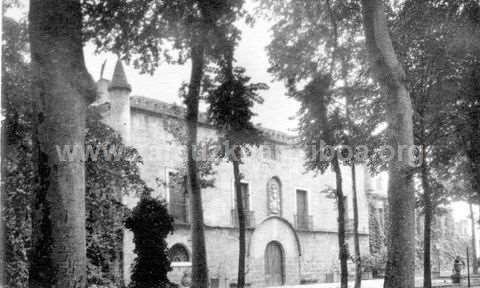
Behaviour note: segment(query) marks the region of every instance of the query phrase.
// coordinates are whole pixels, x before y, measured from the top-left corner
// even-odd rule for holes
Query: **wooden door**
[[[266,246],[265,257],[265,272],[266,282],[267,286],[280,286],[284,284],[284,269],[283,264],[284,266],[283,251],[281,245],[277,242],[271,242]]]

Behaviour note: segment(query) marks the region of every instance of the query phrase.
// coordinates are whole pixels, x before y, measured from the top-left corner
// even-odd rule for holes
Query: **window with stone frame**
[[[277,146],[273,143],[267,143],[263,145],[263,158],[269,160],[279,160],[280,156],[279,150]]]
[[[308,230],[312,229],[312,218],[309,214],[308,192],[305,190],[301,189],[297,189],[296,192],[296,209],[297,209],[294,219],[295,217],[295,226],[297,229]]]
[[[242,202],[243,210],[245,211],[250,211],[250,199],[249,184],[244,182],[241,183],[241,187]],[[234,208],[237,209],[237,205],[236,198],[235,196],[235,203]]]
[[[253,227],[255,224],[254,213],[251,209],[250,204],[250,188],[249,183],[245,182],[241,182],[241,185],[242,205],[244,213],[247,228],[248,227]],[[234,190],[234,201],[232,211],[232,223],[234,227],[238,227],[238,216],[237,203],[236,194]]]
[[[168,203],[170,215],[173,217],[175,222],[180,223],[189,223],[188,206],[188,193],[186,187],[186,176],[183,177],[173,172],[168,172],[168,183],[169,203]]]
[[[183,244],[175,244],[170,248],[168,253],[170,261],[173,262],[189,262],[190,260],[188,251]]]

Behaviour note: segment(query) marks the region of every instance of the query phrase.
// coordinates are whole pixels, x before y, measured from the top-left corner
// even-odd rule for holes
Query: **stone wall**
[[[339,279],[338,246],[337,233],[307,232],[292,231],[283,220],[274,220],[262,224],[256,229],[249,230],[247,235],[247,267],[246,282],[253,287],[265,287],[265,265],[264,261],[266,245],[272,241],[280,242],[285,254],[284,264],[285,270],[285,284],[293,285],[303,283],[320,283]],[[205,227],[209,272],[210,279],[218,279],[220,288],[227,287],[236,282],[238,257],[238,230],[229,228]],[[187,226],[179,226],[174,234],[168,238],[169,247],[175,244],[182,244],[191,252],[190,231]],[[170,280],[180,285],[185,273],[189,274],[189,266],[184,263],[178,265],[174,263],[173,271],[169,275]],[[368,254],[368,235],[362,235],[360,239],[362,255]],[[353,276],[354,270],[353,263],[349,263],[350,276]],[[352,255],[353,251],[352,237],[349,237],[349,245]],[[297,253],[299,248],[302,254]]]
[[[301,282],[323,282],[339,273],[334,267],[338,267],[337,214],[335,202],[326,191],[335,187],[335,176],[329,169],[323,174],[306,173],[303,166],[304,154],[302,150],[284,142],[273,141],[269,143],[277,151],[273,159],[264,151],[265,147],[254,148],[251,155],[246,158],[240,169],[244,177],[243,181],[249,184],[250,198],[250,207],[254,214],[253,228],[248,233],[248,253],[247,282],[257,288],[265,284],[264,250],[270,241],[279,241],[285,252],[285,279],[287,284],[297,284]],[[223,161],[216,168],[215,187],[202,190],[209,272],[212,279],[218,279],[219,287],[227,287],[236,280],[238,254],[238,231],[233,226],[232,211],[234,207],[233,169],[230,163]],[[131,111],[131,143],[143,157],[144,164],[140,169],[142,177],[153,190],[155,195],[168,201],[170,196],[167,187],[168,173],[183,165],[184,148],[165,128],[173,116],[149,111],[132,99],[133,107]],[[357,169],[357,178],[359,213],[359,228],[362,235],[361,241],[362,251],[368,254],[368,202],[365,194],[364,169]],[[296,189],[307,190],[308,210],[313,222],[308,232],[295,228],[296,200]],[[267,184],[274,177],[279,180],[281,188],[281,214],[273,218],[269,216]],[[167,239],[170,246],[180,242],[191,251],[191,241],[189,225],[177,226],[176,232]],[[124,252],[124,267],[126,284],[128,283],[129,269],[134,258],[131,236],[126,232]],[[344,183],[343,188],[348,200],[347,218],[353,218],[351,195],[351,180],[349,167],[342,167]],[[176,282],[182,281],[189,270],[188,262],[176,266],[169,276]],[[217,137],[215,131],[207,125],[199,124],[199,140]],[[130,208],[138,202],[134,194],[123,199]]]

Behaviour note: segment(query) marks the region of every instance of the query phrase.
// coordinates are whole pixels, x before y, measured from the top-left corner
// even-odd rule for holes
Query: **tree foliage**
[[[229,79],[223,74],[218,75],[216,81],[219,85],[212,85],[209,90],[207,100],[209,104],[208,116],[212,123],[218,130],[222,136],[221,139],[230,143],[230,145],[258,145],[262,140],[262,132],[250,121],[254,114],[251,110],[255,103],[262,103],[263,99],[258,95],[258,91],[268,89],[268,86],[262,83],[253,83],[249,84],[250,77],[244,75],[245,69],[241,68],[236,68],[233,72],[233,78]]]
[[[238,35],[238,30],[232,25],[235,20],[246,13],[242,7],[244,1],[227,0],[193,1],[186,0],[164,1],[153,0],[143,1],[112,0],[102,1],[86,0],[83,4],[85,19],[84,32],[86,40],[92,40],[97,46],[99,50],[116,52],[124,56],[127,61],[132,60],[135,67],[139,68],[144,72],[153,73],[163,61],[182,64],[191,57],[190,50],[202,30],[205,34],[204,36],[207,58],[215,60],[212,56],[217,54],[223,45],[224,37],[232,35]]]
[[[263,133],[250,121],[254,114],[251,110],[255,103],[264,101],[258,94],[258,90],[267,88],[266,84],[248,84],[250,78],[244,75],[244,69],[241,68],[233,69],[233,58],[235,43],[235,37],[229,41],[225,39],[224,51],[221,54],[220,68],[215,80],[219,83],[217,86],[213,85],[208,93],[207,100],[210,105],[208,111],[208,116],[213,125],[216,127],[220,135],[219,140],[225,145],[220,157],[225,158],[232,163],[233,168],[236,205],[239,233],[239,260],[237,278],[237,287],[242,288],[245,286],[246,263],[246,219],[245,214],[247,207],[243,207],[245,200],[241,190],[241,182],[240,163],[242,163],[242,153],[249,152],[249,146],[257,145],[263,141]],[[227,146],[230,151],[226,151]]]
[[[30,83],[29,77],[30,69],[25,56],[27,52],[27,32],[25,22],[19,22],[7,17],[3,17],[3,35],[4,41],[2,47],[2,99],[4,119],[2,125],[4,132],[4,158],[1,163],[5,172],[4,187],[2,198],[2,218],[5,230],[5,264],[6,284],[10,287],[26,287],[28,282],[28,273],[27,250],[30,244],[31,223],[30,210],[31,192],[34,188],[34,178],[31,161],[32,153],[31,139],[32,133],[31,112],[31,103],[28,91]]]

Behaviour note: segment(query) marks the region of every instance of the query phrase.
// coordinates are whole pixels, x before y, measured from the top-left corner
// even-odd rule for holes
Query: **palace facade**
[[[330,170],[318,175],[306,171],[303,165],[304,157],[303,150],[295,146],[295,138],[275,130],[263,129],[268,139],[265,144],[253,150],[240,167],[243,177],[242,190],[245,200],[244,205],[247,218],[247,253],[246,282],[252,287],[263,287],[293,284],[337,281],[339,277],[337,223],[337,212],[335,200],[330,194],[335,185],[335,176]],[[130,95],[131,88],[126,79],[121,62],[117,62],[112,80],[100,79],[98,83],[98,98],[96,104],[105,106],[105,121],[122,135],[126,143],[136,148],[143,157],[144,164],[141,168],[141,175],[157,196],[166,200],[171,214],[175,220],[175,231],[168,239],[173,269],[169,276],[172,281],[183,287],[189,284],[191,265],[191,238],[188,194],[183,186],[173,184],[172,180],[185,158],[184,146],[179,143],[178,137],[168,126],[172,119],[183,124],[184,108],[144,97]],[[211,287],[235,287],[238,257],[238,228],[235,210],[235,200],[232,164],[224,161],[215,166],[214,187],[202,189],[207,257]],[[357,167],[360,245],[362,254],[369,255],[369,211],[384,212],[384,202],[376,202],[373,208],[368,199],[381,199],[373,196],[375,192],[370,183],[370,177],[362,165]],[[343,187],[347,200],[347,234],[350,250],[353,255],[352,230],[353,218],[351,189],[352,183],[348,166],[343,168]],[[131,232],[124,231],[123,267],[124,281],[128,283],[132,263],[135,257]],[[199,140],[217,139],[218,135],[202,113],[198,125]],[[130,195],[122,200],[132,208],[138,199]]]

